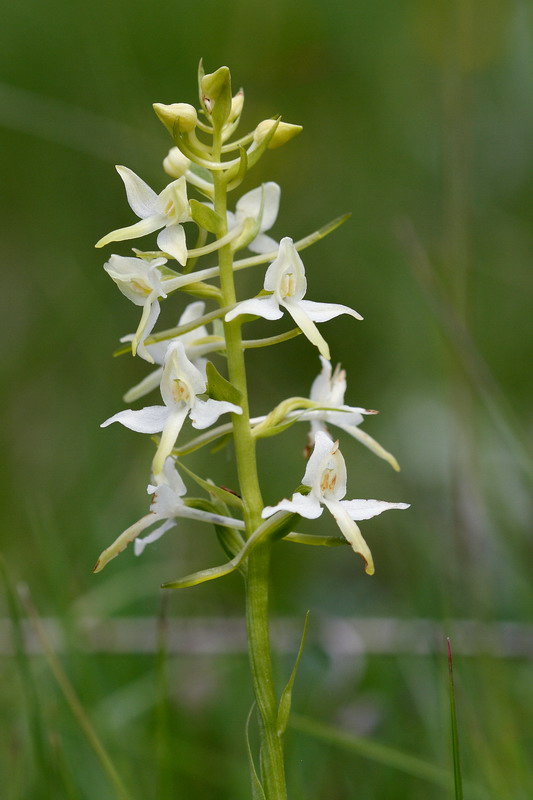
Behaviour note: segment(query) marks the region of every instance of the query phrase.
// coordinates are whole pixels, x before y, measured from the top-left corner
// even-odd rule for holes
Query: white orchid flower
[[[207,361],[203,356],[220,348],[220,343],[211,341],[201,341],[210,338],[206,326],[201,326],[177,337],[148,345],[144,348],[148,354],[150,363],[162,365],[169,345],[175,341],[181,341],[184,346],[187,358],[198,368],[204,377]],[[123,395],[125,402],[132,402],[144,396],[159,386],[163,372],[161,365]],[[205,305],[204,301],[197,301],[188,305],[179,319],[178,326],[185,325],[204,315]],[[129,342],[135,337],[132,333],[121,338],[120,342]]]
[[[278,242],[265,234],[274,224],[278,215],[281,189],[276,182],[267,182],[242,196],[237,202],[235,212],[227,212],[229,230],[238,226],[242,226],[247,219],[259,220],[259,233],[247,246],[252,252],[260,254],[270,252],[278,248]]]
[[[389,509],[406,509],[410,505],[403,503],[391,503],[383,501],[358,499],[352,500],[343,500],[347,486],[347,478],[345,461],[338,447],[338,442],[334,442],[328,434],[319,430],[316,435],[314,450],[309,460],[302,484],[311,488],[309,495],[294,493],[291,500],[285,499],[275,506],[265,508],[262,513],[262,518],[268,518],[278,511],[289,511],[310,519],[318,518],[322,514],[324,505],[330,511],[341,531],[355,552],[360,554],[366,562],[365,571],[370,575],[374,573],[374,567],[372,555],[355,521],[369,519]]]
[[[166,258],[158,258],[148,261],[135,257],[126,257],[113,254],[103,267],[123,294],[136,305],[143,306],[143,311],[136,333],[131,337],[133,354],[138,353],[146,360],[153,364],[153,359],[144,344],[145,340],[150,334],[160,313],[159,298],[166,298],[168,292],[174,289],[179,279],[164,275],[160,268],[168,262]]]
[[[307,338],[316,346],[323,357],[329,360],[330,356],[329,347],[314,323],[327,321],[342,314],[348,314],[358,319],[363,319],[359,313],[344,305],[303,300],[307,287],[304,265],[290,237],[284,237],[280,243],[278,256],[267,269],[264,282],[264,289],[271,294],[246,300],[237,304],[225,317],[225,321],[230,321],[239,315],[248,314],[274,320],[282,317],[284,308],[289,313]]]
[[[156,483],[160,484],[165,460],[170,454],[186,418],[190,417],[193,427],[204,430],[216,422],[221,414],[229,412],[242,415],[242,408],[227,401],[219,401],[212,399],[203,400],[196,396],[206,391],[206,379],[187,357],[183,343],[175,340],[168,347],[164,361],[160,390],[165,405],[147,407],[140,410],[125,410],[117,413],[102,423],[101,427],[106,427],[114,422],[119,422],[129,429],[146,434],[162,433],[159,445],[153,460],[152,469]]]
[[[130,226],[112,231],[97,242],[95,247],[102,247],[108,243],[138,238],[161,229],[156,240],[160,250],[172,256],[183,266],[187,261],[187,251],[185,233],[181,224],[191,220],[185,177],[181,177],[171,183],[158,195],[139,177],[129,168],[117,165],[116,169],[124,183],[129,204],[141,221]]]
[[[177,518],[195,519],[209,523],[241,529],[245,527],[243,521],[189,507],[184,502],[182,498],[186,493],[186,488],[180,476],[176,470],[172,458],[167,458],[163,470],[165,482],[158,485],[148,485],[147,490],[152,497],[150,508],[150,512],[127,529],[107,548],[101,554],[94,568],[93,572],[99,572],[105,567],[107,563],[118,555],[134,540],[134,555],[140,555],[147,544],[154,542],[175,525]],[[150,527],[155,523],[160,521],[164,523],[152,531],[142,539],[137,538],[142,532]]]
[[[309,410],[299,414],[298,420],[307,420],[311,422],[311,430],[310,441],[313,445],[318,431],[327,431],[325,422],[340,428],[358,440],[378,456],[386,460],[396,471],[400,469],[396,458],[365,432],[361,431],[358,426],[363,422],[363,415],[376,414],[376,411],[355,407],[351,407],[344,404],[344,397],[347,385],[345,370],[341,370],[340,363],[333,371],[331,362],[320,356],[322,371],[315,379],[312,385],[309,398],[323,406],[339,410]]]

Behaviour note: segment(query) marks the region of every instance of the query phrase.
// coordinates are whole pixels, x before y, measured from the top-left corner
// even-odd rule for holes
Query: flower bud
[[[168,105],[160,103],[154,103],[153,108],[158,117],[172,135],[178,132],[190,132],[194,130],[197,124],[197,114],[196,110],[192,105],[185,103],[175,103]]]
[[[179,178],[185,174],[191,165],[191,161],[185,156],[181,152],[177,147],[172,147],[163,162],[163,168],[167,174],[174,178]]]
[[[284,144],[294,137],[302,130],[302,126],[283,122],[279,122],[275,131],[268,145],[268,149],[273,149]],[[275,125],[277,121],[269,119],[259,123],[254,132],[254,142],[259,146]]]
[[[229,115],[228,122],[232,122],[238,118],[242,112],[244,101],[244,92],[241,88],[234,96],[232,99],[231,110]]]
[[[212,116],[214,123],[221,126],[226,123],[230,114],[232,105],[231,88],[231,75],[228,67],[224,66],[212,73],[206,74],[201,78],[200,87],[202,102],[206,110]]]

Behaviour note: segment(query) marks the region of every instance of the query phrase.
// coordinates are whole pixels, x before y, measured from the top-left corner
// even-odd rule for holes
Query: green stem
[[[268,619],[268,601],[270,550],[269,543],[251,553],[245,580],[248,644],[253,686],[260,719],[261,747],[261,770],[263,786],[267,800],[287,800],[282,743],[277,731],[277,698],[274,685]],[[241,334],[241,322],[238,318],[230,322],[224,322],[229,379],[241,394],[242,415],[232,415],[234,442],[247,537],[249,538],[260,524],[263,505],[258,478],[255,442],[251,430],[244,353]],[[220,277],[223,307],[236,304],[232,253],[231,245],[226,245],[219,250]],[[227,183],[224,175],[216,170],[213,174],[215,190],[215,210],[224,221],[227,213]],[[213,140],[213,158],[219,161],[222,143],[220,131],[215,130]],[[225,234],[225,230],[220,233],[220,239]]]

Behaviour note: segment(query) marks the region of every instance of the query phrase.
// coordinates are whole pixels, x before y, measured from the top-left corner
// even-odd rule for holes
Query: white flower
[[[281,190],[278,184],[274,182],[267,182],[243,195],[237,202],[234,214],[228,211],[228,226],[230,230],[238,225],[242,225],[248,219],[257,220],[259,225],[259,234],[247,245],[248,249],[255,253],[268,253],[278,248],[278,242],[265,234],[274,224],[278,214]]]
[[[389,509],[406,509],[410,505],[403,503],[392,503],[374,500],[343,500],[346,493],[347,478],[345,461],[338,447],[338,442],[334,442],[325,432],[319,430],[316,435],[315,446],[302,481],[303,485],[312,488],[309,494],[294,493],[291,500],[284,499],[275,506],[265,508],[262,513],[262,518],[268,518],[278,511],[289,511],[310,519],[318,518],[323,512],[322,506],[326,506],[334,517],[341,531],[356,553],[360,554],[366,562],[365,571],[369,574],[374,574],[374,566],[371,553],[355,521],[369,519]]]
[[[146,434],[162,433],[159,445],[153,460],[152,469],[156,483],[160,483],[165,460],[170,454],[185,420],[189,416],[193,426],[198,429],[204,429],[216,422],[221,414],[229,412],[243,414],[240,407],[226,401],[219,401],[212,399],[202,400],[196,396],[206,391],[206,379],[186,356],[184,345],[181,341],[174,341],[168,347],[164,362],[160,390],[165,405],[147,407],[140,410],[125,410],[117,413],[102,423],[101,427],[105,427],[117,421],[132,430]]]
[[[358,440],[376,454],[390,463],[395,470],[399,470],[398,462],[392,454],[385,450],[382,446],[366,433],[360,430],[358,426],[363,422],[363,415],[374,414],[378,412],[361,408],[344,405],[344,397],[346,389],[346,373],[338,364],[333,372],[331,362],[320,356],[322,371],[315,379],[311,388],[310,399],[326,407],[340,409],[336,411],[314,410],[299,412],[298,419],[311,421],[311,446],[314,442],[318,431],[326,431],[325,422],[340,428]]]
[[[205,326],[201,326],[177,337],[148,345],[144,349],[150,358],[144,358],[151,363],[162,365],[169,345],[174,341],[181,341],[185,348],[185,353],[187,357],[200,371],[205,378],[206,360],[202,356],[219,348],[219,344],[212,341],[201,342],[208,338],[209,334]],[[162,366],[160,366],[127,392],[124,396],[125,402],[132,402],[142,397],[159,386],[163,372]],[[202,316],[205,309],[205,302],[197,301],[188,305],[179,319],[178,326],[187,324]],[[131,333],[121,338],[120,342],[130,342],[134,337]],[[146,355],[139,351],[139,355]]]
[[[158,195],[140,178],[131,169],[118,165],[116,168],[125,185],[129,205],[142,221],[130,226],[112,231],[97,242],[95,247],[101,247],[111,242],[134,239],[161,229],[156,240],[160,250],[174,257],[181,265],[185,265],[187,260],[187,251],[185,233],[181,224],[191,220],[187,194],[185,177],[181,177],[171,183]]]
[[[165,463],[163,473],[165,482],[158,485],[148,485],[147,490],[152,497],[150,512],[127,529],[107,548],[101,554],[94,568],[93,572],[99,572],[105,567],[107,563],[125,549],[130,542],[134,541],[134,550],[136,555],[141,555],[146,545],[155,541],[176,524],[176,518],[182,518],[195,519],[214,524],[244,529],[244,523],[239,520],[204,511],[186,506],[182,498],[186,492],[186,488],[180,476],[176,470],[172,458],[168,458]],[[141,533],[155,523],[165,520],[162,524],[142,539],[137,538]]]
[[[237,304],[235,308],[225,316],[227,322],[240,315],[249,314],[272,320],[281,318],[283,314],[282,308],[286,309],[307,338],[315,345],[326,359],[330,358],[329,347],[314,323],[327,321],[342,314],[348,314],[358,319],[362,319],[361,314],[344,305],[309,301],[303,299],[307,286],[304,266],[291,238],[286,237],[281,240],[277,259],[267,269],[264,282],[264,290],[272,293],[267,296],[253,298]]]
[[[138,352],[146,360],[153,363],[153,359],[144,344],[145,339],[149,336],[156,322],[160,312],[159,297],[166,298],[167,292],[174,288],[175,279],[163,275],[160,269],[168,260],[164,258],[158,258],[148,261],[134,257],[125,257],[113,254],[103,267],[124,295],[135,304],[143,307],[142,315],[136,332],[132,337],[132,351],[134,355]]]

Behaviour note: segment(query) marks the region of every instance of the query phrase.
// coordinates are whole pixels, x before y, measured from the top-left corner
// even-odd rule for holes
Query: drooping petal
[[[123,398],[126,403],[133,402],[144,396],[155,389],[159,387],[161,378],[163,372],[162,367],[160,367],[153,371],[137,384],[127,391]]]
[[[133,211],[142,219],[161,213],[162,210],[158,195],[138,176],[131,169],[117,164],[116,169],[123,181],[125,186],[128,202]]]
[[[157,433],[162,431],[165,425],[169,415],[169,409],[165,406],[152,406],[137,410],[130,409],[119,412],[102,423],[100,427],[106,427],[115,422],[118,422],[130,429],[137,432],[151,434]]]
[[[141,539],[136,538],[134,542],[134,552],[136,556],[140,556],[146,546],[146,545],[152,543],[160,538],[169,530],[176,525],[176,521],[172,519],[164,522],[163,524],[152,531],[146,536]]]
[[[301,300],[299,304],[310,318],[315,322],[319,323],[328,321],[343,314],[347,314],[359,320],[364,319],[359,313],[347,306],[340,304],[314,302],[316,301]]]
[[[400,467],[395,457],[378,443],[375,439],[370,436],[365,432],[361,430],[354,424],[342,424],[338,422],[333,422],[339,427],[358,440],[378,456],[387,461],[395,471],[399,471]]]
[[[253,298],[238,303],[235,308],[226,314],[225,321],[229,322],[238,316],[247,314],[261,317],[270,320],[280,319],[283,315],[278,303],[273,295],[263,297]]]
[[[145,303],[138,328],[132,340],[132,352],[134,356],[138,353],[142,358],[150,363],[154,363],[154,360],[149,350],[145,347],[144,343],[145,339],[149,336],[160,314],[160,305],[157,299],[152,297],[148,297]]]
[[[308,340],[316,346],[323,357],[329,360],[330,356],[329,346],[316,327],[314,323],[303,308],[304,301],[295,302],[297,301],[284,300],[282,304],[287,310]]]
[[[156,521],[157,517],[152,512],[143,517],[119,535],[115,541],[107,548],[100,555],[93,570],[96,573],[101,571],[106,565],[110,561],[126,548],[129,543],[134,540],[139,534]]]
[[[242,408],[232,403],[225,401],[218,401],[210,398],[206,402],[197,398],[190,412],[190,416],[193,426],[197,429],[204,429],[209,427],[217,421],[221,414],[231,412],[239,415],[242,414]]]
[[[277,505],[265,507],[262,512],[262,518],[267,518],[279,511],[286,511],[298,514],[309,519],[316,519],[322,514],[323,510],[317,497],[312,493],[306,496],[299,493],[294,493],[291,499],[283,499]]]
[[[157,244],[162,251],[172,256],[184,267],[187,262],[187,250],[185,232],[182,225],[178,224],[174,224],[162,229],[158,235],[157,240]]]
[[[133,225],[114,230],[102,238],[96,243],[95,247],[100,248],[108,244],[108,243],[133,239],[141,237],[153,232],[164,226],[166,222],[165,216],[160,215],[155,215],[141,220]]]
[[[410,507],[407,503],[391,503],[383,501],[379,501],[370,499],[356,499],[354,500],[344,500],[340,503],[353,520],[364,520],[369,519],[382,513],[387,510],[394,509],[406,509]]]
[[[152,463],[152,471],[157,484],[161,483],[162,475],[166,459],[171,453],[177,438],[190,409],[189,405],[181,404],[170,409],[166,408],[167,414],[165,425],[162,431],[160,442]]]
[[[345,504],[338,501],[325,499],[324,503],[335,519],[341,531],[355,552],[361,555],[365,561],[365,572],[370,575],[374,574],[375,569],[371,552],[358,527],[346,510]]]

